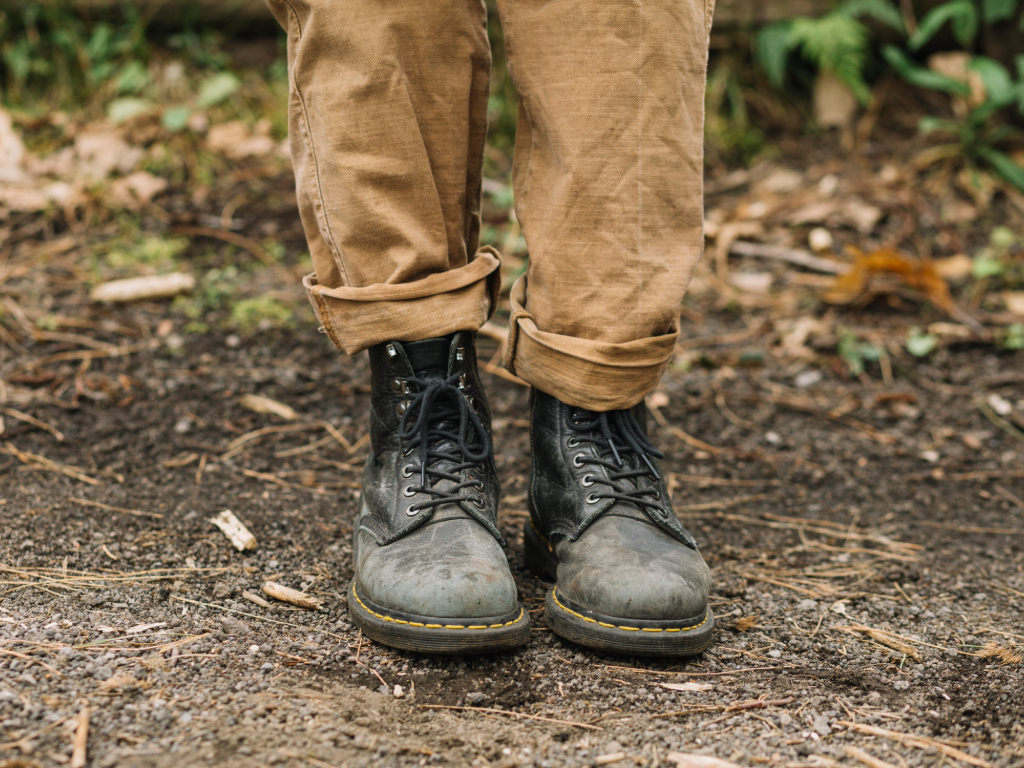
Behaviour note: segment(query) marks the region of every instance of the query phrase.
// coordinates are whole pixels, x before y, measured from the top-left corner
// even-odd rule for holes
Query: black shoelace
[[[631,411],[592,412],[573,409],[568,422],[577,443],[591,443],[598,446],[598,457],[579,456],[579,466],[591,464],[607,468],[607,478],[597,474],[583,476],[583,482],[586,487],[597,485],[607,486],[608,490],[597,490],[588,496],[588,502],[593,503],[601,499],[614,499],[633,504],[643,510],[649,510],[659,515],[664,515],[664,507],[659,503],[661,496],[659,488],[637,482],[644,477],[660,478],[660,474],[649,457],[662,458],[664,454],[653,445],[637,424]]]
[[[414,377],[406,379],[407,384],[417,389],[401,419],[398,432],[401,441],[408,441],[403,457],[418,452],[419,466],[412,469],[420,473],[420,485],[408,487],[405,492],[410,496],[420,492],[432,497],[409,507],[408,513],[412,515],[426,508],[465,501],[484,507],[483,500],[464,492],[471,487],[485,488],[483,482],[477,478],[461,482],[459,473],[466,469],[482,466],[491,456],[491,441],[484,424],[471,407],[464,392],[458,387],[460,373],[446,379],[436,375],[424,378]],[[444,491],[432,487],[443,479],[455,484]],[[439,461],[448,464],[445,471],[436,467]]]

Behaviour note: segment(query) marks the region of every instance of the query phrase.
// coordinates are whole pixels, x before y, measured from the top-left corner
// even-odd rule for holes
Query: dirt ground
[[[178,305],[160,301],[113,307],[88,302],[86,279],[60,258],[105,235],[99,229],[72,231],[23,218],[7,230],[1,375],[4,388],[0,504],[0,767],[69,765],[81,712],[89,715],[88,766],[480,766],[685,765],[676,752],[712,756],[745,766],[1024,766],[1024,551],[1024,353],[953,335],[923,360],[899,352],[909,325],[943,321],[933,310],[875,305],[836,312],[799,293],[771,302],[755,293],[723,301],[706,267],[686,308],[678,358],[651,400],[677,509],[713,569],[717,634],[711,650],[691,660],[648,661],[595,654],[554,637],[542,622],[545,585],[523,568],[521,548],[528,466],[527,389],[489,368],[484,374],[495,416],[495,444],[505,494],[499,517],[513,571],[533,620],[531,643],[520,651],[492,657],[443,659],[404,654],[364,641],[348,619],[344,593],[351,574],[351,531],[366,440],[368,361],[336,354],[305,309],[292,329],[190,331]],[[861,338],[878,338],[884,354],[855,376],[835,353],[849,327]],[[252,273],[251,282],[301,306],[300,262]],[[279,176],[272,228],[291,250],[302,246],[286,175]],[[322,599],[319,612],[252,601],[269,579]],[[223,509],[233,510],[258,539],[258,549],[240,554],[208,520]],[[770,271],[777,285],[805,289],[819,278],[782,265],[732,259],[736,269]],[[261,394],[295,410],[292,419],[243,407],[243,395]],[[483,336],[480,358],[494,361],[499,341]]]

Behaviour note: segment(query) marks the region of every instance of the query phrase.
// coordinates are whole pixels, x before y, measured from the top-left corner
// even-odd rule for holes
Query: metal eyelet
[[[404,496],[409,498],[414,497],[417,493],[413,486],[407,486],[402,492]]]
[[[405,394],[407,391],[407,382],[399,378],[394,378],[391,383],[391,388],[393,392]]]
[[[485,501],[476,497],[470,497],[469,501],[475,506],[480,509],[484,509],[486,505]]]
[[[589,504],[597,504],[600,499],[596,497],[596,494],[589,494],[586,498],[586,502]]]
[[[590,487],[594,485],[594,480],[592,475],[588,474],[582,478],[580,482],[583,487]]]
[[[458,347],[456,350],[456,361],[463,361],[465,358],[465,352],[463,347]]]
[[[397,356],[397,352],[396,348],[394,344],[388,344],[386,347],[386,351],[389,357],[389,358],[393,359]]]
[[[661,496],[660,490],[655,490],[653,496],[653,500],[657,501],[660,500]]]
[[[401,474],[403,478],[407,478],[412,477],[414,473],[414,467],[411,465],[407,465],[403,467]]]
[[[408,410],[409,402],[403,399],[396,407],[396,411],[399,416],[403,416],[406,412]]]
[[[573,467],[579,468],[583,467],[583,454],[575,454],[572,459],[572,463]]]
[[[467,396],[466,400],[471,408],[475,408],[475,401],[474,397],[470,396]]]
[[[458,387],[460,389],[465,389],[467,382],[466,374],[464,373],[459,376]]]
[[[416,515],[420,510],[417,504],[413,504],[408,507],[406,511],[407,516],[411,517]]]
[[[578,447],[580,444],[576,436],[570,436],[566,443],[567,447],[571,449]]]

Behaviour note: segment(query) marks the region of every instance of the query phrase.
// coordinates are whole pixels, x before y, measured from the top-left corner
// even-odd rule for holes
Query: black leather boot
[[[529,499],[530,518],[525,525],[525,564],[541,578],[556,583],[547,595],[545,615],[548,627],[562,637],[593,648],[630,655],[663,656],[698,654],[710,645],[714,620],[708,603],[711,575],[690,534],[683,528],[673,510],[658,461],[662,454],[648,441],[645,404],[631,410],[598,413],[569,406],[535,389],[531,395],[531,431],[532,465]]]
[[[400,649],[439,654],[481,653],[510,649],[529,640],[529,615],[521,608],[496,521],[500,489],[492,453],[489,410],[477,372],[473,333],[464,333],[416,342],[389,342],[369,349],[372,374],[371,413],[371,454],[365,466],[359,515],[355,523],[353,554],[355,576],[348,592],[350,616],[369,638]]]

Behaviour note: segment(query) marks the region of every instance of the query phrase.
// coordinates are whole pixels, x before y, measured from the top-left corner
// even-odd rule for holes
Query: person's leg
[[[674,352],[680,301],[702,250],[703,100],[712,0],[501,0],[510,71],[522,95],[513,177],[517,210],[530,253],[529,271],[514,285],[507,367],[535,387],[531,400],[531,518],[525,530],[526,559],[532,569],[557,583],[547,598],[547,625],[559,634],[592,647],[633,654],[690,654],[709,645],[714,621],[707,605],[710,576],[694,542],[675,516],[658,461],[661,455],[647,438],[643,399],[655,386]]]
[[[463,330],[475,331],[492,313],[499,281],[497,253],[491,248],[478,249],[482,161],[486,130],[490,56],[483,0],[267,0],[288,35],[290,145],[296,180],[299,208],[315,270],[305,282],[324,329],[338,347],[351,354],[391,339],[420,340]]]
[[[490,59],[483,0],[268,0],[288,34],[291,142],[301,216],[317,274],[305,280],[322,325],[336,345],[350,354],[369,348],[372,377],[370,425],[371,453],[366,462],[353,546],[354,577],[348,593],[349,615],[368,637],[407,650],[438,653],[492,652],[520,645],[529,638],[529,618],[520,605],[496,524],[499,487],[490,439],[490,414],[477,373],[473,333],[493,311],[499,279],[497,253],[478,247],[481,177]]]
[[[507,366],[517,376],[573,405],[602,411],[633,406],[654,388],[671,357],[678,331],[678,307],[703,247],[703,98],[712,0],[502,0],[502,16],[510,70],[521,95],[514,173],[516,209],[530,252],[529,270],[513,289],[513,312]]]

